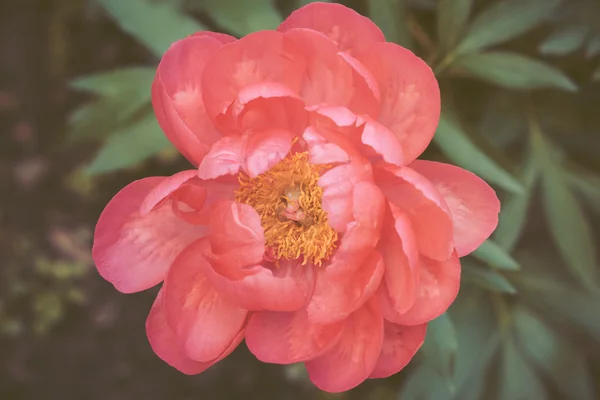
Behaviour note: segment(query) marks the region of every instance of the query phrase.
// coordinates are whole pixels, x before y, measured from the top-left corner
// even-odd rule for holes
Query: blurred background
[[[503,204],[499,228],[473,255],[463,259],[463,282],[459,297],[449,312],[431,323],[425,344],[409,367],[393,378],[368,382],[347,394],[329,395],[314,390],[301,366],[262,365],[241,345],[234,354],[199,376],[185,377],[156,358],[147,342],[143,324],[157,289],[125,297],[97,275],[90,256],[93,228],[101,210],[117,191],[131,181],[149,175],[167,175],[189,167],[161,133],[150,106],[150,87],[158,60],[169,44],[195,31],[207,29],[241,36],[257,30],[275,28],[292,10],[310,1],[294,0],[2,0],[0,10],[0,399],[114,399],[319,399],[484,400],[600,399],[600,286],[598,276],[598,244],[600,217],[600,0],[350,0],[341,2],[374,19],[389,40],[410,48],[432,66],[442,87],[443,113],[436,137],[424,157],[454,163],[477,173],[496,188]]]

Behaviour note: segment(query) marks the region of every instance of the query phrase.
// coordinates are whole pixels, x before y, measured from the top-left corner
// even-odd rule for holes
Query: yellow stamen
[[[244,173],[239,174],[240,189],[235,192],[235,201],[251,205],[261,217],[261,223],[265,233],[266,246],[277,260],[282,259],[294,260],[303,257],[303,265],[309,262],[319,266],[331,255],[338,237],[336,232],[329,226],[327,216],[322,207],[322,190],[317,184],[320,174],[327,166],[310,165],[307,152],[291,154],[266,172],[252,179]]]

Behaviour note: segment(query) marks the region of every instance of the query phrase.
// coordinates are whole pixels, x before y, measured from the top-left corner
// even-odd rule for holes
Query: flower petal
[[[371,302],[366,304],[350,316],[345,322],[344,330],[339,341],[330,351],[319,357],[305,363],[310,379],[319,389],[329,392],[342,392],[352,389],[367,379],[372,372],[377,362],[382,347],[383,337],[383,320],[375,303]]]
[[[354,273],[343,275],[336,273],[335,269],[326,268],[322,271],[318,271],[314,293],[307,307],[308,317],[311,322],[319,324],[328,324],[343,320],[360,307],[375,293],[381,282],[384,270],[383,260],[378,252],[374,251]]]
[[[258,264],[263,260],[265,239],[260,217],[251,206],[227,200],[223,200],[215,203],[211,209],[211,216],[208,229],[213,264],[218,272],[232,279],[240,279],[251,272],[246,271],[243,267]]]
[[[242,164],[244,171],[248,174],[251,179],[265,172],[273,166],[285,158],[291,149],[293,137],[290,132],[283,130],[265,130],[253,134],[248,137],[243,164]]]
[[[190,35],[189,37],[198,37],[207,36],[212,38],[218,41],[222,44],[227,44],[233,42],[237,40],[236,38],[230,35],[217,32],[207,31],[200,31]]]
[[[380,110],[378,121],[392,131],[399,140],[403,150],[405,162],[409,163],[418,157],[425,149],[432,139],[438,123],[441,106],[439,87],[436,79],[430,67],[410,51],[392,43],[373,43],[352,55],[367,68],[375,79],[381,91]]]
[[[178,190],[181,186],[191,179],[197,176],[197,172],[194,170],[185,170],[164,179],[150,191],[142,203],[140,209],[142,216],[147,214],[158,205],[159,205],[174,192]]]
[[[247,136],[226,136],[217,141],[200,163],[198,171],[198,176],[204,180],[216,178],[225,175],[234,175],[238,174],[244,157],[247,139]]]
[[[414,305],[418,288],[419,277],[418,264],[419,255],[413,230],[409,218],[401,212],[392,213],[389,209],[385,219],[383,231],[378,246],[383,257],[385,268],[384,280],[392,305],[397,312],[404,313]]]
[[[169,139],[187,159],[195,165],[198,165],[213,143],[217,141],[220,135],[206,114],[201,87],[201,80],[204,68],[207,62],[223,44],[219,39],[204,34],[200,36],[189,37],[174,43],[163,56],[157,70],[157,74],[152,87],[152,101],[159,124]]]
[[[455,299],[459,290],[461,268],[459,258],[455,252],[450,259],[442,262],[424,257],[420,258],[419,275],[419,290],[414,304],[406,313],[400,314],[396,312],[391,304],[387,291],[380,289],[377,295],[380,301],[381,309],[385,319],[397,324],[404,325],[419,325],[428,322],[442,314],[446,311]]]
[[[173,260],[187,245],[206,234],[206,229],[188,224],[178,219],[173,213],[170,206],[162,206],[143,216],[140,212],[141,204],[151,191],[167,178],[161,177],[150,177],[133,182],[116,194],[101,214],[95,230],[92,255],[100,275],[115,286],[120,292],[131,293],[147,289],[162,281]]]
[[[286,86],[294,93],[298,93],[305,68],[305,62],[294,41],[275,31],[260,31],[248,35],[237,41],[222,47],[216,52],[206,66],[202,78],[202,94],[209,116],[214,119],[220,114],[225,113],[229,107],[238,97],[239,92],[249,86],[263,82],[277,83]]]
[[[146,322],[146,330],[148,339],[153,350],[161,359],[171,366],[183,373],[189,375],[198,374],[202,372],[231,353],[240,344],[244,337],[244,331],[241,331],[232,341],[227,349],[215,359],[208,362],[200,362],[190,359],[178,343],[178,339],[172,331],[167,322],[164,307],[164,302],[163,289],[158,293]]]
[[[316,2],[307,5],[295,11],[279,26],[278,31],[285,32],[297,28],[306,28],[315,30],[327,36],[338,45],[341,50],[367,46],[374,42],[384,42],[385,38],[380,29],[370,20],[351,9],[339,4],[331,3]]]
[[[411,167],[431,181],[444,198],[449,207],[453,222],[455,247],[460,257],[467,255],[473,251],[490,236],[497,226],[500,203],[494,190],[483,180],[476,175],[466,170],[452,165],[436,162],[421,160],[411,163]]]
[[[165,282],[164,291],[167,322],[180,341],[182,347],[188,357],[198,361],[206,362],[216,358],[226,350],[243,327],[246,319],[247,311],[239,307],[218,293],[204,274],[208,263],[197,244],[188,247],[177,257],[170,269]]]
[[[260,312],[253,314],[248,323],[246,330],[246,343],[250,351],[260,360],[264,362],[280,364],[288,364],[305,361],[318,357],[333,347],[341,337],[344,323],[340,322],[328,325],[319,325],[309,322],[306,309],[301,309],[295,312]]]
[[[385,378],[397,373],[403,369],[410,361],[424,342],[426,334],[427,324],[411,326],[403,326],[394,324],[388,321],[384,321],[384,336],[382,348],[376,365],[369,378]]]
[[[447,260],[451,255],[454,248],[452,219],[448,207],[443,198],[432,183],[415,171],[407,167],[398,168],[394,167],[382,168],[378,167],[374,171],[375,180],[388,200],[403,212],[407,214],[412,224],[420,253],[428,257],[438,260]]]

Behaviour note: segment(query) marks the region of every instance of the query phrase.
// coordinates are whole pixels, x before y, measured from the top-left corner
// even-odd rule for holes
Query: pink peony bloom
[[[161,60],[151,92],[157,119],[170,140],[196,168],[167,177],[152,177],[135,181],[120,191],[106,207],[96,226],[93,256],[100,274],[124,294],[143,290],[165,281],[147,319],[147,334],[152,347],[161,359],[186,374],[198,374],[230,354],[242,340],[259,360],[276,364],[305,363],[311,381],[325,392],[347,391],[369,378],[383,378],[401,371],[424,342],[427,322],[444,313],[458,294],[460,277],[460,258],[476,249],[495,230],[500,205],[494,191],[476,175],[455,166],[417,159],[434,136],[440,112],[439,86],[430,68],[410,51],[386,41],[381,31],[370,20],[339,4],[313,3],[294,12],[276,31],[259,31],[240,39],[204,31],[174,43]]]

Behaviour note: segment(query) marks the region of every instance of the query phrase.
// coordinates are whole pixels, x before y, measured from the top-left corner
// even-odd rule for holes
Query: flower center
[[[265,235],[267,254],[275,261],[281,259],[293,260],[303,256],[303,265],[310,262],[318,266],[331,255],[338,237],[336,232],[329,226],[327,215],[322,208],[322,190],[317,184],[321,172],[329,167],[312,165],[308,161],[308,152],[289,155],[266,172],[252,179],[244,173],[239,174],[240,187],[235,194],[235,201],[252,206],[260,216]]]

